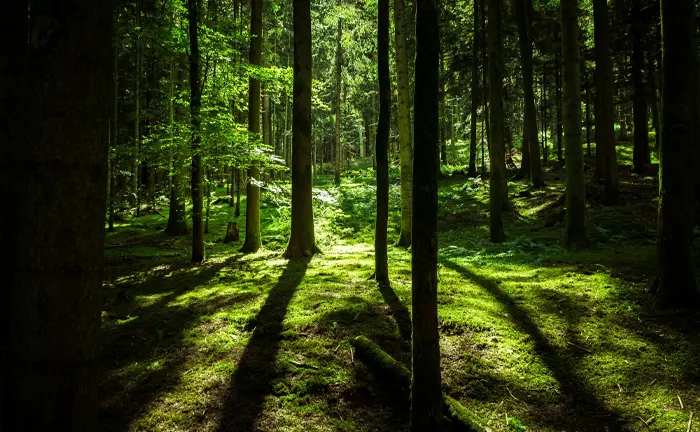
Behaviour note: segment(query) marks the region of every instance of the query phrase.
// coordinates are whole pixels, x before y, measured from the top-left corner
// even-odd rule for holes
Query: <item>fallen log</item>
[[[359,336],[349,341],[355,349],[356,356],[372,369],[378,376],[382,376],[399,385],[402,391],[409,391],[411,382],[411,373],[404,365],[397,361],[373,342],[364,336]],[[460,430],[471,432],[493,432],[478,416],[451,397],[443,393],[443,414],[450,423]]]

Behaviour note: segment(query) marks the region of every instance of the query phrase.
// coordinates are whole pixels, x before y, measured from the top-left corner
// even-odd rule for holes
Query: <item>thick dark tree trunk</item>
[[[490,237],[492,242],[497,243],[503,242],[505,238],[501,213],[505,205],[504,198],[506,187],[504,150],[505,146],[505,120],[503,104],[503,44],[501,30],[501,0],[489,0],[488,13],[488,56],[490,125],[490,175],[489,179],[490,187]]]
[[[437,264],[438,260],[437,229],[438,190],[437,175],[439,168],[439,54],[440,39],[437,1],[433,0],[417,0],[416,50],[415,73],[414,122],[415,157],[413,167],[414,176],[413,198],[412,289],[412,349],[411,428],[412,432],[439,431],[442,426],[441,382],[439,337],[437,324]]]
[[[595,49],[594,53],[596,62],[595,75],[596,88],[595,105],[595,111],[596,165],[595,174],[598,179],[602,179],[604,183],[604,203],[610,205],[619,203],[619,196],[617,158],[614,129],[614,118],[613,95],[614,90],[613,75],[613,68],[609,45],[610,37],[607,0],[593,0],[594,14],[594,27]]]
[[[475,0],[473,6],[473,34],[472,57],[471,84],[471,108],[470,131],[470,145],[469,156],[468,177],[476,177],[477,143],[477,123],[478,117],[479,89],[479,71],[478,67],[479,45],[479,2]]]
[[[198,35],[199,13],[199,0],[188,0],[190,50],[190,104],[192,135],[191,147],[192,151],[191,188],[193,226],[192,231],[192,252],[191,261],[195,263],[204,261],[204,237],[203,214],[203,181],[200,126],[201,98],[200,58]]]
[[[291,258],[311,257],[316,251],[314,232],[314,224],[312,200],[312,185],[313,179],[311,154],[312,114],[312,42],[310,10],[310,0],[294,0],[294,80],[292,158],[292,209],[291,232],[290,240],[284,257]]]
[[[694,13],[692,0],[661,0],[662,44],[663,48],[662,69],[663,82],[662,89],[662,137],[660,145],[658,248],[658,269],[657,284],[653,305],[656,310],[679,307],[692,307],[697,304],[699,296],[694,275],[692,246],[693,238],[693,182],[689,180],[693,172],[693,125],[692,108],[694,95],[693,56]]]
[[[566,219],[565,244],[571,248],[581,248],[588,244],[585,228],[585,180],[583,168],[583,151],[581,143],[581,131],[580,54],[578,39],[579,30],[578,25],[578,0],[561,0],[561,29],[563,69],[563,100],[566,161]]]
[[[244,245],[241,250],[247,253],[257,252],[261,246],[260,213],[260,187],[255,183],[261,181],[258,162],[254,161],[248,171],[248,180],[246,202],[246,221]],[[249,61],[251,65],[261,66],[262,42],[262,24],[263,0],[251,0],[251,22],[250,31],[251,35]],[[261,132],[261,81],[252,76],[249,81],[248,128],[249,132],[255,137],[253,142],[256,142]]]
[[[28,22],[28,1],[6,2],[0,15],[0,36],[3,42],[0,63],[0,173],[3,198],[13,210],[1,212],[0,237],[7,254],[2,258],[3,292],[0,340],[3,371],[0,429],[6,432],[33,431],[97,432],[99,338],[106,200],[108,142],[112,87],[112,11],[109,3],[86,0],[33,0]]]
[[[388,168],[388,150],[390,127],[390,120],[391,94],[389,68],[389,0],[379,0],[378,23],[378,68],[380,99],[380,108],[376,139],[377,175],[377,205],[375,235],[375,273],[377,284],[383,286],[389,286],[387,247],[388,211],[389,191]]]
[[[523,161],[521,170],[524,177],[529,175],[535,188],[543,187],[542,170],[539,155],[539,148],[535,102],[533,86],[532,37],[532,26],[530,14],[531,8],[530,0],[515,0],[520,44],[521,62],[523,74],[524,98],[524,106]],[[525,157],[527,154],[527,162]]]
[[[649,156],[648,117],[647,96],[643,76],[645,60],[644,59],[643,36],[645,28],[641,15],[642,0],[633,0],[632,5],[631,18],[633,50],[632,56],[633,102],[634,136],[633,161],[633,171],[638,174],[642,174],[644,170],[644,166],[648,162]]]

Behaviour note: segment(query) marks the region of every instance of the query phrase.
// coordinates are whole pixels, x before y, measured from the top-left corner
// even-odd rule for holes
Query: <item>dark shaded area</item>
[[[442,264],[477,284],[488,292],[500,303],[505,307],[511,319],[520,329],[531,337],[535,345],[535,350],[560,384],[562,392],[565,411],[541,412],[540,422],[568,430],[580,430],[593,431],[604,430],[615,431],[624,430],[624,422],[618,413],[612,410],[603,403],[587,385],[583,380],[576,376],[574,364],[581,355],[580,349],[572,346],[572,350],[562,353],[553,347],[528,315],[526,311],[514,302],[508,294],[504,292],[497,282],[480,276],[465,268],[449,260],[441,260]]]
[[[391,286],[382,284],[377,284],[378,289],[381,293],[382,297],[389,307],[392,315],[396,322],[401,336],[404,342],[410,344],[411,338],[411,316],[408,309],[401,301]]]
[[[265,397],[273,391],[273,384],[280,376],[280,372],[276,369],[275,364],[282,337],[283,323],[289,305],[297,288],[303,279],[308,266],[307,261],[290,261],[276,284],[270,291],[266,301],[256,316],[248,325],[253,333],[233,375],[223,406],[223,411],[217,431],[230,432],[237,431],[246,432],[254,430],[254,425],[262,410]]]
[[[192,265],[183,261],[160,262],[164,268],[155,271],[139,282],[129,286],[118,294],[108,291],[103,321],[123,320],[136,317],[124,323],[103,326],[103,342],[101,371],[102,377],[99,390],[101,402],[99,415],[101,430],[107,432],[122,432],[137,418],[146,411],[150,403],[176,386],[180,381],[180,371],[189,357],[183,347],[183,331],[189,327],[199,318],[210,313],[215,309],[250,300],[256,294],[244,293],[226,298],[218,296],[185,306],[169,306],[170,302],[189,291],[192,287],[204,284],[216,277],[220,270],[236,266],[238,262],[236,257],[216,264]],[[126,365],[152,362],[154,358],[165,359],[156,367],[136,375],[136,382],[133,375],[110,376],[111,373]],[[129,299],[132,295],[151,295],[165,294],[152,303],[135,308]],[[120,269],[108,269],[108,273],[121,273]]]

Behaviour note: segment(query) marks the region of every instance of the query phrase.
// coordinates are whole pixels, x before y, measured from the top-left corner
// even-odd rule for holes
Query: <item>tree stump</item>
[[[226,235],[224,239],[224,243],[229,243],[234,242],[239,240],[239,231],[238,224],[234,222],[229,222],[227,228],[227,230]]]

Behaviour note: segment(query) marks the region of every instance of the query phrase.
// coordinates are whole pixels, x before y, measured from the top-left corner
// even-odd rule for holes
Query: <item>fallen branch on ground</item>
[[[393,358],[373,342],[364,336],[360,336],[350,340],[351,345],[354,347],[358,358],[365,362],[366,365],[377,372],[400,385],[402,391],[409,391],[411,382],[411,373],[405,366]],[[492,430],[486,426],[484,422],[480,420],[478,416],[451,397],[443,393],[443,415],[452,423],[469,432],[491,432]]]

